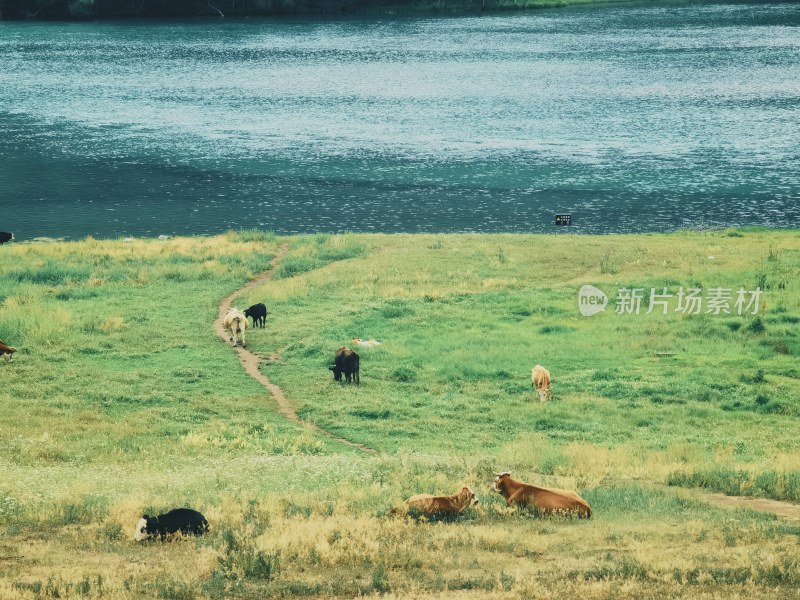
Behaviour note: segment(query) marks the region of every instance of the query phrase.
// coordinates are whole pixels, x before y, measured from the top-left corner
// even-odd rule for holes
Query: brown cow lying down
[[[420,494],[413,496],[406,500],[407,514],[417,517],[428,517],[451,518],[457,516],[468,508],[478,503],[475,493],[468,487],[464,486],[458,493],[448,496],[436,496],[428,494]],[[403,512],[395,509],[391,514],[399,514]]]
[[[13,362],[13,355],[16,351],[16,349],[5,344],[4,342],[0,341],[0,355],[4,355],[6,362]]]
[[[543,513],[573,513],[580,517],[590,518],[592,513],[591,509],[587,502],[574,492],[559,489],[538,487],[514,480],[510,476],[510,472],[496,474],[493,489],[499,493],[506,499],[508,506],[524,506],[532,508]]]
[[[540,401],[544,401],[550,399],[551,393],[551,380],[549,371],[540,365],[537,364],[532,370],[531,381],[532,386],[534,387],[539,397]]]

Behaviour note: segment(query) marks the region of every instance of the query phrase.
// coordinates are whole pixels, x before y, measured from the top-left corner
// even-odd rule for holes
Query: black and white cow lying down
[[[137,542],[148,538],[159,536],[162,541],[166,539],[167,535],[176,533],[200,535],[208,531],[209,526],[207,521],[201,513],[195,510],[187,508],[178,508],[161,515],[153,517],[145,515],[138,521],[134,538]]]

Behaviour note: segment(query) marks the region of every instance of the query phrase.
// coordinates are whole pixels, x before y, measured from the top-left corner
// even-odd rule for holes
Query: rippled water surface
[[[135,23],[0,23],[0,230],[14,231],[19,238],[217,233],[232,228],[259,227],[281,233],[355,231],[552,231],[555,212],[573,213],[573,231],[595,233],[668,230],[695,225],[800,225],[800,4],[740,3],[583,8],[471,17],[388,20],[265,20]]]

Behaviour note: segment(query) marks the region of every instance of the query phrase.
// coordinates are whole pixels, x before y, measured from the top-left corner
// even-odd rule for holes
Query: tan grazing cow
[[[361,347],[375,347],[381,345],[381,343],[374,339],[367,340],[363,340],[360,338],[352,338],[352,344]]]
[[[549,371],[540,365],[537,364],[532,370],[531,379],[532,388],[534,387],[541,402],[551,398],[551,380]]]
[[[514,480],[510,476],[510,472],[504,472],[496,475],[493,489],[506,499],[508,506],[520,506],[532,508],[545,514],[562,513],[571,513],[581,517],[591,518],[592,511],[588,503],[574,492],[559,489],[538,487]]]
[[[479,503],[474,493],[469,487],[465,486],[455,494],[448,496],[436,496],[428,494],[421,494],[415,495],[406,500],[406,505],[408,513],[414,516],[435,517],[454,517],[461,513],[468,508]],[[401,511],[393,510],[392,514],[397,514]]]
[[[248,326],[248,321],[243,312],[235,308],[231,308],[224,318],[223,323],[224,328],[231,333],[230,341],[232,341],[234,348],[237,344],[237,334],[241,334],[242,347],[246,347],[245,336],[245,331]]]
[[[13,355],[17,350],[14,348],[9,346],[0,340],[0,355],[4,355],[6,362],[13,362]]]

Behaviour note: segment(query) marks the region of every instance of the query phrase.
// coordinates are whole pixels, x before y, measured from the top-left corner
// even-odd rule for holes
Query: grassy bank
[[[284,239],[254,231],[207,238],[6,245],[0,253],[0,338],[19,349],[14,363],[0,366],[0,463],[0,598],[239,598],[380,595],[390,598],[454,597],[543,598],[793,597],[798,585],[798,528],[762,514],[711,508],[689,490],[649,487],[647,482],[710,487],[798,501],[800,448],[794,435],[800,419],[800,341],[800,236],[796,231],[740,231],[639,236],[382,235],[308,236]],[[290,245],[274,279],[239,299],[240,308],[262,300],[270,310],[266,328],[248,334],[249,349],[273,357],[261,367],[307,421],[381,452],[370,458],[284,420],[262,388],[246,376],[233,353],[212,331],[218,300],[266,268],[282,242]],[[619,288],[764,289],[755,314],[685,314],[675,311],[616,315],[614,303]],[[591,503],[595,517],[589,521],[541,519],[509,510],[489,490],[493,471],[503,469],[532,482],[576,489]],[[464,483],[474,487],[482,503],[455,523],[415,523],[384,516],[413,492],[451,493]],[[182,505],[202,510],[213,526],[209,537],[183,542],[134,544],[131,539],[137,517]],[[336,385],[327,367],[335,350],[355,336],[381,339],[381,347],[361,350],[361,387]],[[606,311],[590,318],[578,314],[577,293],[584,284],[596,285],[611,298]],[[553,402],[537,403],[530,389],[530,367],[545,364],[553,376]]]

